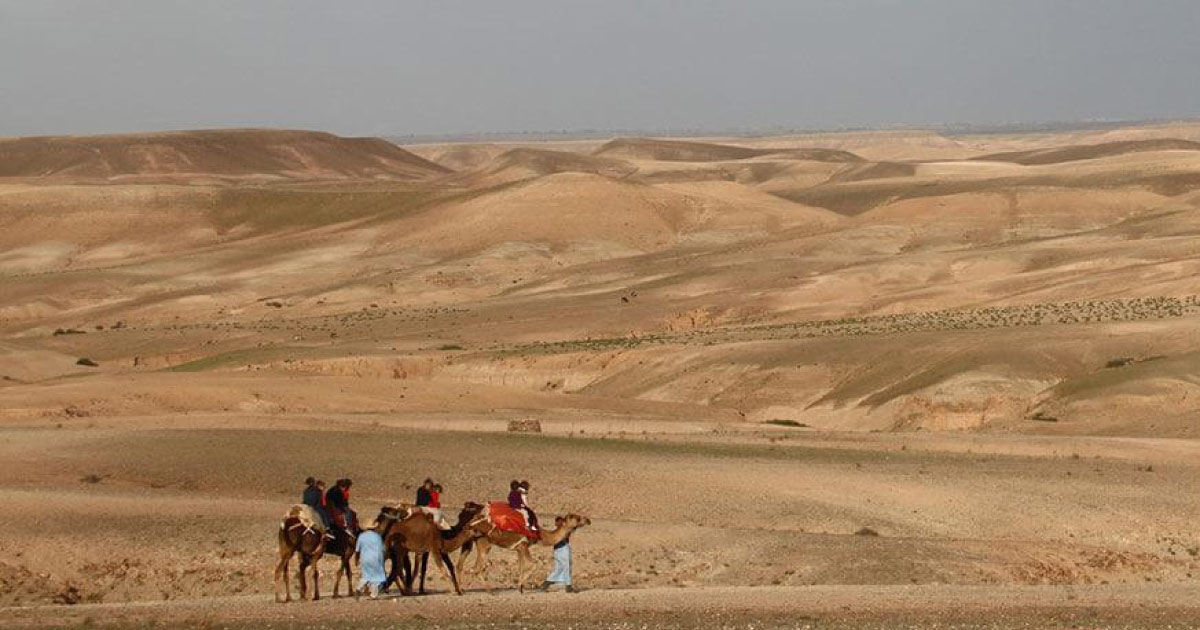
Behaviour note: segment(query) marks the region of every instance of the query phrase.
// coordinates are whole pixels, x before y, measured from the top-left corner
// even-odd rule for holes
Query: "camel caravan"
[[[352,480],[342,478],[326,491],[324,483],[311,477],[307,479],[302,502],[289,507],[278,528],[279,556],[274,575],[276,602],[289,602],[292,598],[289,566],[293,557],[299,555],[298,579],[301,599],[319,600],[319,561],[328,554],[338,561],[332,596],[339,597],[341,580],[346,579],[346,595],[378,597],[397,584],[403,596],[411,595],[419,573],[418,593],[425,594],[426,571],[430,557],[458,596],[463,594],[462,583],[470,575],[478,577],[489,594],[493,590],[485,574],[490,565],[488,554],[493,547],[516,551],[518,562],[517,590],[523,592],[536,567],[531,547],[552,547],[555,565],[539,589],[545,591],[560,583],[569,592],[577,592],[571,582],[571,558],[570,537],[574,531],[591,523],[587,517],[572,513],[556,518],[554,529],[543,529],[528,502],[529,482],[511,481],[508,500],[485,503],[466,502],[453,525],[447,522],[440,505],[441,486],[427,478],[418,490],[416,503],[398,502],[383,506],[373,520],[360,525],[348,502]],[[357,560],[360,576],[355,585],[352,567]],[[466,560],[473,551],[475,555],[474,565],[468,569]],[[458,568],[450,556],[459,550]],[[310,574],[312,587],[309,595],[308,580]]]

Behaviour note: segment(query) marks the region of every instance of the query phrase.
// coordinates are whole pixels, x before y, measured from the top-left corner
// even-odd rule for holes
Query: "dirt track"
[[[213,598],[203,600],[109,605],[81,605],[69,608],[4,609],[0,627],[95,627],[346,628],[422,627],[459,628],[633,628],[652,627],[714,629],[723,628],[1052,628],[1056,627],[1119,628],[1197,627],[1200,623],[1200,598],[1193,587],[1152,585],[1109,587],[972,587],[939,585],[935,586],[838,586],[609,590],[591,590],[572,595],[559,592],[521,595],[512,592],[491,596],[473,591],[460,598],[445,593],[411,598],[385,597],[378,601],[333,600],[277,605],[261,597]]]

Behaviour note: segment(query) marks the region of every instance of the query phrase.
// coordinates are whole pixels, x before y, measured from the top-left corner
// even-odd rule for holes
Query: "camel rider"
[[[511,490],[508,499],[509,506],[521,512],[524,517],[529,530],[536,533],[538,531],[538,527],[536,515],[528,503],[528,494],[530,487],[529,481],[523,481],[519,482],[515,480],[510,483]]]
[[[327,530],[331,525],[328,512],[325,507],[325,485],[323,481],[308,476],[305,482],[306,486],[303,492],[302,498],[302,502],[306,505],[310,506],[320,517]]]
[[[353,482],[349,478],[339,480],[326,494],[326,506],[335,525],[353,533],[356,528],[355,515],[349,504],[349,492]]]
[[[421,486],[417,489],[416,500],[416,505],[424,507],[430,505],[432,498],[432,491],[435,484],[431,478],[426,478]]]
[[[451,529],[451,526],[444,516],[440,506],[440,485],[435,484],[432,479],[427,478],[418,490],[417,497],[417,506],[421,511],[430,515],[434,523],[440,530],[447,531]]]

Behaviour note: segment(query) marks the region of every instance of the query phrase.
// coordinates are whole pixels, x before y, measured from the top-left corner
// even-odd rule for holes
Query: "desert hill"
[[[769,155],[800,160],[835,162],[859,162],[863,159],[851,152],[834,149],[814,147],[780,148],[753,148],[745,146],[694,141],[641,138],[618,138],[604,144],[594,150],[593,155],[604,155],[635,159],[661,161],[700,162],[740,160]]]
[[[606,143],[594,151],[594,155],[663,161],[681,161],[694,162],[747,159],[764,154],[764,151],[744,147],[689,141],[664,140],[641,138],[619,138]]]
[[[1116,588],[1192,588],[1200,568],[1195,536],[1200,416],[1200,159],[1186,128],[1174,127],[948,137],[934,132],[883,132],[732,138],[399,146],[310,132],[249,130],[0,141],[0,491],[13,522],[0,541],[0,606],[81,602],[80,625],[128,600],[166,600],[164,606],[267,607],[279,519],[306,475],[353,476],[360,517],[412,495],[412,482],[431,475],[447,486],[447,504],[502,497],[511,476],[530,477],[543,513],[584,512],[595,524],[575,536],[578,579],[598,601],[670,591],[704,601],[711,589],[809,589],[813,583],[918,589],[970,585],[975,594],[1039,584],[1070,585],[1070,596],[1109,598]],[[420,610],[485,599],[470,591],[464,598],[414,598],[378,608]],[[333,603],[272,608],[326,617],[371,606]],[[512,579],[513,562],[495,550],[497,578]]]
[[[1190,357],[1198,348],[1181,333],[1193,319],[1194,274],[1200,270],[1200,154],[1184,141],[1145,139],[1114,144],[1062,145],[1070,136],[1001,136],[939,141],[928,134],[826,134],[823,144],[895,152],[908,145],[916,158],[868,161],[842,149],[808,146],[813,137],[760,138],[718,143],[647,139],[531,146],[423,146],[422,153],[475,165],[456,173],[379,142],[297,132],[232,131],[113,138],[1,141],[0,163],[17,164],[30,146],[105,147],[101,155],[138,156],[148,145],[180,147],[173,162],[99,161],[136,173],[95,187],[84,180],[14,178],[0,185],[0,268],[7,296],[0,317],[11,355],[32,357],[37,370],[11,374],[24,384],[1,389],[16,407],[121,406],[104,393],[76,400],[54,385],[59,377],[81,378],[70,356],[88,356],[103,366],[86,374],[136,379],[149,366],[317,374],[382,375],[417,372],[430,386],[460,383],[495,386],[539,408],[584,400],[543,396],[545,383],[588,395],[589,407],[669,404],[704,417],[733,413],[754,423],[777,416],[831,428],[1048,428],[1022,419],[1042,408],[1078,431],[1179,432],[1085,414],[1089,400],[1119,395],[1103,382],[1080,393],[1064,388],[1099,363],[1124,356]],[[897,367],[865,379],[867,366],[891,365],[863,349],[886,348],[900,358],[911,342],[931,367],[915,382]],[[1060,358],[1042,366],[1034,349],[1060,344],[1096,354],[1085,366]],[[1145,328],[1145,353],[1095,336]],[[927,159],[953,144],[985,159]],[[232,186],[222,175],[267,171],[277,175]],[[1158,376],[1121,382],[1121,390],[1164,387]],[[984,330],[997,350],[962,356]],[[138,179],[187,167],[185,180],[168,183]],[[240,139],[255,146],[234,159],[213,161]],[[286,160],[302,147],[316,157],[303,168]],[[1031,329],[1052,339],[1012,346]],[[1172,405],[1183,418],[1193,411],[1188,394]],[[462,356],[437,352],[442,346],[470,349]],[[1032,153],[997,158],[1019,144]],[[1188,361],[1159,363],[1171,372]]]
[[[119,178],[125,177],[192,176],[236,177],[257,176],[328,179],[422,179],[447,173],[449,169],[419,157],[386,141],[373,138],[343,138],[326,133],[292,130],[240,129],[236,130],[208,130],[83,137],[63,136],[0,139],[0,177]]]
[[[1140,152],[1167,151],[1177,150],[1184,151],[1193,151],[1200,150],[1200,142],[1166,138],[1158,139],[1119,141],[1093,145],[1059,147],[992,154],[975,157],[974,160],[1009,162],[1026,165],[1041,165],[1073,161],[1088,160]]]
[[[633,174],[638,168],[624,160],[593,156],[579,153],[531,148],[514,148],[501,154],[462,175],[474,185],[503,183],[559,173],[583,173],[601,175],[613,178],[621,178]]]

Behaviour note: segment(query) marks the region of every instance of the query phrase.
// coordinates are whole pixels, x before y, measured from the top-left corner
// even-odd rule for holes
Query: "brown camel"
[[[476,550],[476,561],[473,569],[466,569],[465,558],[470,552],[470,547],[465,547],[460,557],[460,566],[464,575],[479,575],[483,581],[485,589],[490,593],[491,588],[483,574],[488,567],[487,554],[492,546],[515,550],[518,556],[518,574],[517,589],[522,592],[535,567],[529,550],[532,545],[552,546],[562,541],[575,530],[590,524],[590,518],[576,514],[564,515],[562,526],[554,530],[542,529],[540,539],[533,541],[518,533],[498,530],[489,520],[480,518],[473,521],[468,528],[475,530],[478,538],[472,543]]]
[[[307,593],[306,568],[312,567],[313,600],[319,600],[319,581],[318,562],[325,552],[326,540],[324,533],[305,524],[294,509],[281,522],[278,535],[279,545],[279,560],[276,567],[274,579],[275,587],[275,598],[277,602],[291,602],[290,582],[288,569],[292,556],[298,553],[300,557],[298,575],[300,586],[300,598],[305,600]],[[284,599],[280,598],[280,586],[281,582],[285,590]]]
[[[411,566],[406,552],[402,555],[405,583],[411,592],[414,576],[413,571],[419,570],[420,578],[419,594],[424,594],[429,552],[421,552],[419,566],[415,554]],[[465,526],[473,519],[481,514],[484,506],[474,502],[466,502],[459,514],[457,524],[448,531],[443,531],[442,536],[445,539],[452,537],[455,533]],[[462,546],[465,551],[471,547],[472,540],[468,539]],[[389,584],[396,582],[396,572],[394,571],[389,577]],[[393,569],[397,565],[393,561]]]
[[[474,521],[466,520],[460,514],[460,522],[445,533],[437,527],[429,513],[417,512],[402,519],[391,520],[383,531],[384,543],[392,561],[392,575],[388,582],[394,581],[399,567],[403,565],[405,572],[403,579],[402,590],[405,595],[411,595],[414,574],[408,559],[408,553],[433,555],[437,566],[447,580],[451,582],[457,595],[463,595],[455,569],[449,554],[480,534],[471,527]],[[422,570],[421,590],[423,594],[424,576]],[[379,518],[387,518],[386,511]]]

